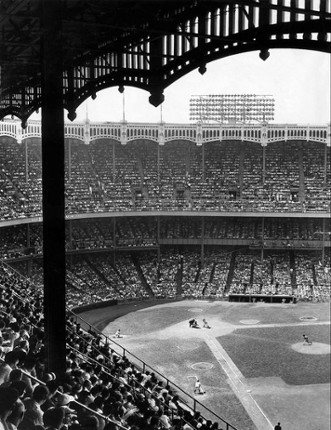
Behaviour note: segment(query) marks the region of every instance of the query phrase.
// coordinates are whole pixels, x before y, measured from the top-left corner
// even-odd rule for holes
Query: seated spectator
[[[18,399],[18,394],[17,390],[7,387],[5,388],[0,388],[0,430],[8,430],[9,427],[8,422],[8,418],[11,414]]]
[[[49,395],[49,391],[47,387],[42,385],[37,385],[34,389],[32,397],[27,398],[24,402],[26,409],[23,419],[18,428],[20,430],[34,430],[36,425],[39,425],[43,426],[43,412],[41,406],[47,399]]]
[[[8,430],[17,430],[20,424],[23,419],[25,412],[25,408],[24,404],[21,399],[18,399],[15,403],[10,414],[7,419],[7,422]]]
[[[65,414],[63,408],[54,407],[46,410],[43,416],[43,418],[45,430],[60,430],[63,424]]]
[[[30,375],[35,377],[36,375],[35,371],[36,365],[36,360],[32,357],[31,356],[26,358],[22,366],[22,370],[23,370],[25,374],[23,374],[22,379],[27,385],[26,391],[26,395],[29,397],[31,396],[37,383],[32,380],[33,379],[28,376]]]
[[[11,386],[13,382],[19,381],[23,380],[22,379],[23,374],[21,369],[14,369],[10,372],[9,376],[9,380],[1,385],[1,388],[3,388]]]
[[[94,415],[90,414],[91,415],[87,415],[84,420],[81,421],[81,425],[84,430],[99,430],[99,422],[98,418]]]
[[[0,386],[4,383],[9,381],[11,372],[14,368],[15,369],[19,361],[19,358],[17,353],[12,351],[9,351],[6,355],[4,359],[4,362],[0,364]]]

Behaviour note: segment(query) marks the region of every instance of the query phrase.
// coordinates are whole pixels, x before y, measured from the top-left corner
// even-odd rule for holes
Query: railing
[[[164,382],[180,395],[180,397],[185,403],[188,408],[194,413],[199,411],[204,418],[210,419],[216,421],[225,426],[225,430],[238,430],[224,419],[190,395],[175,383],[151,366],[119,344],[94,327],[80,316],[71,311],[70,312],[71,315],[82,323],[80,327],[84,327],[89,331],[93,331],[99,335],[104,339],[105,344],[111,344],[114,351],[124,357],[127,357],[131,363],[143,372],[150,371],[157,375],[160,380]]]
[[[179,215],[185,213],[185,216],[200,216],[206,213],[214,214],[224,214],[224,216],[240,216],[240,214],[246,214],[242,216],[259,216],[259,214],[272,214],[276,213],[283,214],[328,214],[331,208],[330,199],[326,197],[322,199],[306,200],[303,202],[281,201],[277,202],[266,200],[255,200],[243,199],[232,201],[222,201],[215,199],[196,200],[181,202],[169,199],[145,200],[139,204],[134,203],[129,199],[113,200],[109,202],[100,203],[96,209],[92,200],[84,207],[78,206],[73,202],[67,202],[66,220],[72,219],[101,218],[121,216],[124,214],[130,216],[173,215]],[[42,217],[38,208],[35,212],[30,212],[13,214],[10,220],[7,213],[0,211],[0,224],[5,227],[18,224],[22,224],[42,222]]]
[[[111,379],[116,381],[125,386],[136,396],[140,393],[142,393],[148,398],[152,398],[162,406],[164,410],[167,410],[168,414],[171,418],[171,420],[178,417],[177,412],[171,408],[164,402],[152,392],[143,385],[135,380],[134,376],[126,375],[130,383],[126,383],[122,380],[120,380],[111,374],[109,368],[105,365],[94,359],[82,353],[78,350],[74,348],[69,346],[70,349],[75,352],[81,356],[83,356],[86,361],[96,365],[103,368],[103,372],[108,375]],[[185,404],[179,401],[177,402],[179,409],[184,410],[188,410]],[[186,423],[189,425],[189,422],[187,421],[181,416],[180,419],[183,425]]]
[[[131,363],[144,372],[148,370],[155,373],[159,378],[172,388],[175,392],[179,392],[181,397],[188,409],[190,409],[194,414],[199,408],[199,411],[205,418],[214,420],[220,422],[226,428],[223,430],[238,430],[237,428],[230,424],[223,418],[201,403],[191,396],[174,382],[152,367],[148,365],[142,360],[97,329],[81,317],[70,310],[67,310],[68,314],[72,315],[75,319],[81,321],[85,327],[99,335],[104,339],[104,344],[111,344],[114,352],[129,359]],[[22,275],[4,262],[2,261],[2,265],[8,267],[8,269],[18,274],[20,278],[26,280]],[[26,298],[16,292],[15,293],[20,299],[25,300]],[[127,430],[123,427],[124,430]]]

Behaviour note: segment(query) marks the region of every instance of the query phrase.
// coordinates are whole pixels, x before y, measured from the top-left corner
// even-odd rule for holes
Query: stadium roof
[[[128,85],[144,89],[151,93],[150,102],[156,106],[163,101],[163,90],[182,76],[197,68],[203,73],[207,62],[237,53],[259,50],[262,59],[267,59],[269,48],[301,48],[331,53],[330,30],[331,9],[329,0],[286,1],[282,0],[217,0],[156,1],[106,0],[0,0],[0,118],[10,114],[17,115],[24,123],[32,112],[42,107],[42,77],[45,58],[43,50],[43,37],[48,26],[45,10],[56,6],[58,13],[54,17],[54,37],[58,36],[63,48],[63,105],[69,112],[69,118],[74,120],[76,108],[86,99],[104,88],[118,86],[120,90]],[[55,49],[52,55],[58,55]]]

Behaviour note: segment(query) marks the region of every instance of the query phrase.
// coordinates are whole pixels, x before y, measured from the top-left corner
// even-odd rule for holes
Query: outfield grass
[[[330,383],[330,358],[329,354],[321,355],[316,355],[302,354],[291,349],[292,344],[302,341],[303,329],[313,341],[324,343],[330,343],[330,329],[329,325],[309,326],[308,325],[303,328],[297,326],[237,329],[231,334],[217,338],[217,339],[246,378],[267,377],[277,376],[283,379],[287,384],[296,385],[300,385],[326,383]]]
[[[217,307],[211,308],[209,312],[211,314],[217,315],[221,320],[235,325],[241,322],[239,320],[250,319],[258,319],[262,325],[263,324],[288,323],[288,324],[301,322],[300,317],[305,316],[313,316],[319,321],[330,321],[330,309],[328,305],[324,303],[300,303],[295,305],[267,304],[230,303],[225,303],[225,306],[221,310]]]

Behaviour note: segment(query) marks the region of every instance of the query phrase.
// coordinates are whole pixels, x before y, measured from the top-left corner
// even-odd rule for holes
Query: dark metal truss
[[[150,102],[156,106],[163,102],[163,90],[184,75],[197,68],[203,73],[206,64],[211,61],[240,53],[258,50],[262,59],[266,59],[273,48],[295,48],[331,52],[331,0],[239,0],[235,1],[217,0],[158,1],[92,0],[62,0],[62,27],[60,31],[64,48],[63,69],[63,100],[69,119],[74,119],[76,108],[90,96],[94,98],[99,90],[117,85],[121,92],[126,85],[150,91]],[[43,29],[40,0],[0,0],[0,118],[10,114],[19,117],[24,125],[31,113],[42,106],[41,81],[42,60],[41,49]]]

